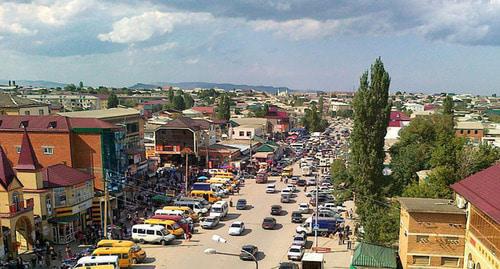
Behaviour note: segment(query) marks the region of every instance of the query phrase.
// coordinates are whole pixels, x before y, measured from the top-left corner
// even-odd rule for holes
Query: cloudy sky
[[[125,0],[0,0],[0,79],[36,79],[75,83],[81,80],[88,85],[128,86],[137,82],[173,81],[202,81],[274,85],[302,89],[333,90],[352,90],[357,88],[359,76],[380,55],[392,78],[392,90],[402,89],[427,92],[450,91],[489,94],[500,91],[500,0],[479,1],[455,0],[290,0]]]

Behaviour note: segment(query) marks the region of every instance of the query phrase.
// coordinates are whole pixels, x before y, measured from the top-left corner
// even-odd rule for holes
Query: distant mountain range
[[[128,88],[137,89],[152,89],[160,87],[167,86],[178,87],[183,89],[204,88],[218,88],[226,90],[239,89],[253,89],[259,91],[263,91],[271,93],[275,93],[279,90],[285,90],[292,91],[287,87],[280,87],[256,85],[237,84],[225,83],[220,83],[198,82],[181,82],[177,83],[169,82],[155,82],[150,84],[138,83]]]
[[[59,87],[63,88],[66,84],[67,83],[62,83],[50,81],[38,80],[15,80],[16,85],[23,86],[27,86],[43,88],[55,88]],[[4,85],[8,85],[9,80],[4,80],[0,79],[0,84]]]

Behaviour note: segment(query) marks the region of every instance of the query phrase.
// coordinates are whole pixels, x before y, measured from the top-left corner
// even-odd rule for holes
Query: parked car
[[[285,189],[282,189],[281,193],[282,195],[286,194],[288,195],[292,195],[292,190],[288,188],[283,188]]]
[[[282,206],[280,205],[272,205],[271,208],[271,215],[281,215],[282,213]]]
[[[295,263],[291,262],[283,262],[279,265],[278,269],[299,269],[299,265]]]
[[[305,213],[306,214],[310,212],[310,209],[309,204],[305,203],[300,203],[299,206],[298,211],[302,213]]]
[[[215,216],[209,216],[202,219],[200,225],[203,229],[211,229],[216,228],[220,221],[219,217]]]
[[[274,193],[276,191],[276,187],[275,184],[268,184],[266,188],[266,193]]]
[[[276,219],[272,217],[267,217],[263,219],[262,228],[265,229],[274,229],[277,223],[276,224]]]
[[[307,182],[306,184],[309,186],[313,186],[316,185],[316,179],[314,178],[309,178],[308,177]]]
[[[293,184],[297,184],[297,182],[299,179],[299,177],[297,176],[292,176],[290,180],[290,183]]]
[[[247,200],[245,199],[240,199],[237,201],[236,208],[238,210],[242,210],[246,209],[247,205]]]
[[[296,186],[293,184],[287,184],[287,187],[286,188],[291,190],[292,193],[296,192],[297,190]]]
[[[291,218],[291,222],[294,223],[301,223],[303,220],[302,213],[298,211],[294,211],[293,213],[292,211]]]
[[[304,248],[302,246],[296,245],[292,245],[289,249],[287,255],[289,260],[291,260],[300,261],[302,258],[305,252]]]
[[[291,195],[292,194],[282,194],[281,197],[280,201],[283,203],[290,203],[292,202]]]
[[[302,187],[306,186],[306,184],[307,184],[305,179],[298,179],[297,182],[297,186],[301,186]]]
[[[248,260],[253,261],[256,256],[258,252],[258,247],[254,245],[245,245],[243,246],[239,256],[241,260]]]
[[[305,245],[307,241],[306,239],[306,235],[302,233],[301,233],[294,235],[292,243],[292,245],[297,245],[302,247],[305,246]]]
[[[234,222],[230,225],[228,233],[230,235],[241,235],[245,229],[245,227],[244,223],[240,221],[235,221],[237,222]]]

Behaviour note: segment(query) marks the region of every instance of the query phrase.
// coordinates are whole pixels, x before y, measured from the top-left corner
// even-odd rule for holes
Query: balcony
[[[16,204],[14,203],[10,205],[9,206],[9,212],[5,213],[0,213],[0,218],[11,218],[24,213],[27,212],[32,211],[34,206],[34,202],[33,198],[30,198],[25,201],[21,201]]]
[[[180,146],[182,145],[156,145],[155,149],[158,154],[181,154],[182,147]]]

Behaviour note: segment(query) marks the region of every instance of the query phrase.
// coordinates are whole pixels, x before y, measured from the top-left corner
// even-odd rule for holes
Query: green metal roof
[[[361,242],[356,248],[353,255],[352,261],[351,268],[367,267],[372,268],[397,268],[396,255],[396,250],[391,248],[370,244]]]
[[[265,144],[261,145],[258,149],[257,147],[256,152],[274,152],[275,150],[275,148],[267,144]]]

